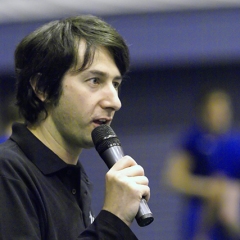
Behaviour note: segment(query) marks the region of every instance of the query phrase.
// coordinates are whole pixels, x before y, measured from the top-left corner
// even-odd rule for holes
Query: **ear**
[[[38,74],[31,78],[30,80],[30,84],[34,92],[39,99],[43,102],[45,101],[47,97],[46,93],[44,93],[39,89],[37,87],[37,83],[40,77],[41,77],[41,73],[38,73]]]

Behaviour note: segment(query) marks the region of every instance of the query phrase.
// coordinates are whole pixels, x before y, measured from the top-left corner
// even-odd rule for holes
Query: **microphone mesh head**
[[[96,149],[98,152],[100,154],[109,148],[115,146],[121,146],[121,144],[117,136],[113,130],[109,125],[101,125],[97,127],[92,131],[92,139]]]

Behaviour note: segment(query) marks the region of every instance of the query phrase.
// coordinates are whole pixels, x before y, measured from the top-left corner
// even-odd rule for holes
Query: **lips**
[[[106,124],[107,121],[103,120],[95,120],[94,123],[96,123],[100,125],[105,124]]]
[[[105,118],[98,118],[100,119],[95,119],[93,122],[99,125],[108,124],[110,123],[111,119]]]

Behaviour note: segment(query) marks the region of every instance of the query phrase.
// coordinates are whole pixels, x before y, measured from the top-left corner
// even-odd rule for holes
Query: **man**
[[[128,49],[123,39],[115,30],[102,20],[92,16],[78,16],[59,21],[55,21],[43,26],[23,39],[17,47],[15,53],[15,63],[17,79],[17,104],[21,113],[25,120],[25,124],[14,124],[12,137],[0,146],[0,233],[1,239],[41,239],[45,240],[62,239],[137,239],[129,228],[138,210],[141,198],[150,199],[150,190],[143,170],[131,157],[126,156],[119,160],[106,174],[106,187],[105,198],[102,210],[94,220],[91,210],[91,184],[79,160],[82,149],[94,147],[91,137],[92,130],[102,124],[110,124],[116,111],[122,106],[118,96],[118,90],[129,65],[129,58]]]

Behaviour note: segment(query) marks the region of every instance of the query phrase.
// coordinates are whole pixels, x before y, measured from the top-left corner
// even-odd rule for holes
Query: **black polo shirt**
[[[0,239],[6,240],[15,239],[24,239],[28,240],[32,239],[53,240],[92,239],[137,239],[129,227],[114,215],[106,211],[102,210],[94,221],[91,209],[91,195],[92,185],[79,161],[77,165],[71,165],[67,164],[43,144],[27,129],[25,125],[17,123],[13,125],[13,133],[9,140],[0,145]]]

